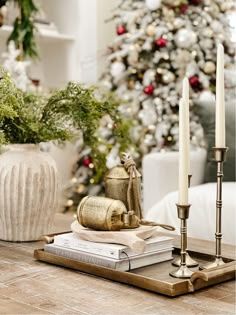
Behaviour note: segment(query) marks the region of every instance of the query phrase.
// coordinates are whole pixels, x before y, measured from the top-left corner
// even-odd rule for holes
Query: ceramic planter
[[[38,145],[30,144],[16,144],[7,146],[5,150],[0,156],[0,239],[10,241],[29,241],[38,240],[43,235],[48,234],[56,211],[58,198],[58,175],[55,160],[47,153],[41,152]]]

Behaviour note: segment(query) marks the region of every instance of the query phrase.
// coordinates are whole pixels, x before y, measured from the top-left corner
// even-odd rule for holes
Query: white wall
[[[111,18],[114,12],[113,13],[114,8],[116,8],[120,2],[120,0],[98,0],[97,9],[97,71],[98,79],[103,72],[107,64],[107,58],[108,46],[111,45],[112,41],[116,35],[116,32],[115,25],[114,21],[104,22],[107,20]]]
[[[75,37],[75,42],[73,48],[70,53],[71,60],[67,60],[67,69],[69,66],[69,77],[74,80],[78,80],[79,82],[91,84],[96,83],[101,74],[105,69],[107,58],[106,52],[114,37],[116,35],[114,22],[105,23],[106,20],[112,16],[111,10],[121,1],[119,0],[79,0],[77,4],[73,7],[78,12],[73,14],[73,19],[67,19],[59,22],[64,24],[68,20],[69,25],[66,26],[66,33],[71,34],[71,30],[73,27],[73,23],[76,28],[73,33]],[[53,147],[51,154],[54,158],[56,160],[63,186],[71,179],[71,169],[73,162],[75,162],[76,153],[72,145],[68,144],[63,150]],[[65,204],[65,199],[62,194],[61,200],[61,204]],[[65,25],[60,28],[65,30]],[[73,22],[77,17],[78,20]]]

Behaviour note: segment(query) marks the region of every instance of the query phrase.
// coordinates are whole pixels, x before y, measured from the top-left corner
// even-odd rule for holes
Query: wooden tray
[[[223,258],[226,263],[222,266],[202,271],[198,271],[198,267],[190,269],[194,271],[194,273],[190,279],[179,279],[169,276],[169,272],[175,269],[177,267],[172,266],[170,261],[160,263],[140,268],[127,272],[119,271],[66,258],[46,252],[42,249],[34,250],[34,257],[38,260],[57,265],[73,269],[108,279],[131,285],[165,295],[170,296],[176,296],[188,293],[235,278],[236,262],[231,259]],[[196,259],[201,264],[211,261],[214,261],[214,256],[191,251],[188,251],[192,258]],[[175,248],[173,253],[175,258],[179,253],[179,249]]]

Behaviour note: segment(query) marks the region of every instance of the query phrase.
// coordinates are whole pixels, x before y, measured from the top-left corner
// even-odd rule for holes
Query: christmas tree
[[[232,9],[233,5],[230,1],[212,0],[135,0],[122,1],[113,18],[116,22],[117,37],[110,48],[111,52],[109,56],[110,66],[103,79],[105,84],[119,96],[127,101],[119,107],[124,116],[134,118],[134,126],[132,130],[132,137],[140,149],[140,156],[154,150],[178,150],[178,102],[182,92],[182,81],[185,76],[189,79],[191,104],[191,115],[190,119],[191,139],[192,146],[203,146],[203,135],[201,126],[194,110],[195,100],[208,100],[214,98],[215,90],[216,56],[216,47],[218,43],[223,43],[225,50],[225,67],[231,67],[234,54],[234,50],[230,41],[230,35],[228,31],[227,11]]]
[[[139,167],[143,156],[151,151],[172,150],[178,150],[178,105],[182,92],[182,82],[184,77],[188,77],[190,88],[190,135],[191,147],[204,146],[204,136],[201,124],[195,110],[196,101],[209,101],[214,99],[215,91],[216,67],[216,48],[218,43],[223,43],[225,50],[225,68],[231,68],[233,64],[234,49],[231,43],[227,15],[233,8],[233,2],[221,0],[122,0],[110,20],[115,20],[117,36],[109,49],[109,65],[102,78],[102,82],[109,90],[114,92],[118,99],[122,99],[119,109],[124,118],[132,119],[131,135],[133,146],[131,150]],[[107,167],[113,166],[115,162],[119,160],[119,147],[116,146],[107,158]],[[103,135],[111,140],[111,133],[108,125],[103,124],[101,128]],[[86,172],[87,181],[94,176],[95,169],[92,173]],[[78,171],[84,166],[82,159],[81,163],[77,163]],[[135,154],[134,147],[138,148]],[[101,188],[101,184],[96,186]]]

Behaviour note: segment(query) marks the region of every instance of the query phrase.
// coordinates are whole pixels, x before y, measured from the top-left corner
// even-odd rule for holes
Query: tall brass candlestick
[[[188,253],[187,248],[187,225],[186,228],[186,259],[185,257],[186,261],[186,266],[189,267],[195,267],[199,265],[198,262],[196,262],[193,258],[192,259]],[[181,264],[181,257],[177,257],[172,263],[172,265],[179,267]],[[188,175],[188,184],[189,188],[191,184],[191,179],[192,175]]]
[[[215,261],[207,264],[203,266],[200,266],[200,269],[207,269],[219,266],[220,265],[224,264],[221,253],[221,246],[222,234],[221,230],[222,206],[222,191],[223,169],[223,164],[226,159],[226,153],[228,149],[227,147],[221,148],[219,148],[213,147],[215,159],[217,163],[217,184],[216,205],[216,231],[215,235],[216,241],[216,248]]]
[[[181,235],[181,243],[180,260],[180,264],[179,268],[175,271],[171,272],[170,275],[176,278],[190,278],[193,273],[188,267],[186,264],[186,258],[187,254],[186,250],[187,246],[187,220],[189,216],[189,213],[190,205],[181,205],[177,204],[178,217],[181,221],[180,233]]]

